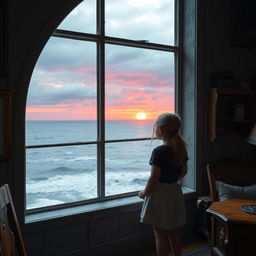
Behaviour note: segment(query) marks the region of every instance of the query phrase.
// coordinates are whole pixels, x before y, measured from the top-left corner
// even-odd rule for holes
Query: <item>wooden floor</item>
[[[209,246],[209,244],[207,240],[208,239],[202,238],[190,238],[190,239],[183,241],[182,253],[186,253],[191,252],[195,250]]]
[[[209,245],[207,240],[203,238],[193,237],[187,239],[182,241],[182,254],[190,252],[197,250],[201,248],[203,248]],[[155,250],[151,250],[140,253],[129,255],[132,256],[156,256],[156,254]]]

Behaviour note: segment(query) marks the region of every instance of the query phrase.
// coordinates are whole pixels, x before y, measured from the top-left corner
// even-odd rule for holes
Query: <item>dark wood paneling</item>
[[[100,219],[91,221],[89,225],[90,239],[89,245],[93,245],[113,240],[118,238],[119,234],[119,229],[118,216],[114,216],[114,217]]]
[[[134,212],[126,214],[120,216],[120,237],[124,237],[126,236],[138,234],[138,233],[149,232],[152,230],[150,225],[148,225],[140,223],[140,212],[138,211],[136,212]]]
[[[81,249],[88,246],[89,241],[87,240],[89,239],[88,232],[88,223],[79,223],[74,225],[68,226],[63,228],[62,232],[63,240],[63,251],[66,252],[74,250]]]
[[[43,234],[41,233],[31,233],[25,237],[25,245],[28,245],[29,243],[29,246],[26,246],[27,254],[32,256],[34,255],[38,256],[42,256],[44,255],[43,252],[44,248],[43,247]]]
[[[45,232],[44,231],[43,240],[43,245],[44,251],[43,255],[46,256],[51,256],[60,254],[62,251],[63,246],[62,237],[62,229],[50,229]]]

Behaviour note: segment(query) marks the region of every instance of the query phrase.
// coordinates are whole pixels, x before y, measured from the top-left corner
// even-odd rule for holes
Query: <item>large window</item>
[[[63,21],[52,35],[42,52],[35,67],[30,83],[27,101],[26,116],[26,210],[46,208],[46,209],[78,203],[86,203],[103,201],[115,198],[135,195],[137,191],[143,188],[150,173],[148,162],[152,150],[159,142],[150,140],[154,121],[158,114],[169,111],[175,112],[175,91],[177,80],[175,76],[179,47],[175,35],[175,26],[177,18],[175,14],[175,0],[142,1],[134,0],[117,1],[113,0],[87,0],[80,3]]]

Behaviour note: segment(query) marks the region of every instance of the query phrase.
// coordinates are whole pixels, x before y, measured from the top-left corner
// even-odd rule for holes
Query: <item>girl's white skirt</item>
[[[141,222],[144,223],[150,224],[161,229],[170,230],[180,227],[184,225],[186,220],[186,214],[184,200],[180,185],[176,183],[169,184],[165,183],[157,183],[149,196],[145,198],[142,208],[141,215]]]

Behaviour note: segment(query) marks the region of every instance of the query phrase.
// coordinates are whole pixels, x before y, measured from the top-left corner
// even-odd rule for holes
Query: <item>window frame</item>
[[[122,139],[116,139],[106,140],[105,137],[105,44],[138,48],[168,52],[174,54],[175,92],[175,112],[180,112],[180,107],[179,96],[181,92],[179,85],[179,81],[181,80],[180,71],[181,58],[179,22],[180,18],[179,0],[174,0],[175,10],[174,8],[175,22],[174,34],[175,38],[174,45],[167,45],[149,42],[145,40],[135,40],[106,36],[105,33],[105,0],[97,0],[97,10],[96,23],[97,32],[93,34],[73,31],[61,29],[57,29],[53,32],[52,37],[77,40],[82,41],[90,41],[96,43],[97,55],[96,67],[97,71],[97,94],[96,98],[97,102],[97,140],[95,141],[76,142],[38,145],[26,145],[25,149],[56,147],[89,145],[94,144],[97,148],[97,198],[61,204],[30,209],[25,209],[26,213],[29,214],[65,208],[75,206],[108,201],[109,200],[122,198],[137,195],[137,191],[107,196],[105,194],[105,145],[109,143],[140,141],[150,140],[151,137]]]

